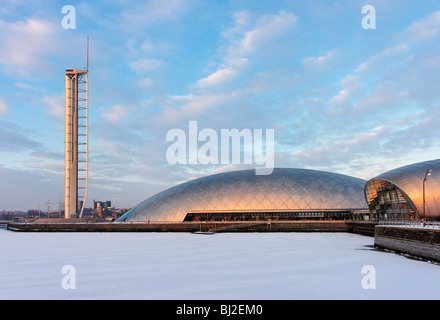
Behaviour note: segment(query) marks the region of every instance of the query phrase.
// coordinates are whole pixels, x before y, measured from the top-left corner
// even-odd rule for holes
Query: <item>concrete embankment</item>
[[[346,223],[348,228],[349,228],[349,232],[357,234],[364,235],[372,237],[374,237],[375,233],[375,228],[377,224],[377,222],[366,222],[359,221],[357,222],[348,222]]]
[[[288,222],[197,222],[157,223],[130,223],[124,222],[120,223],[116,222],[75,222],[65,223],[61,222],[39,223],[10,223],[7,228],[12,231],[33,232],[190,232],[203,231],[226,232],[351,232],[352,226],[348,225],[343,221],[290,221]]]
[[[440,262],[440,230],[438,229],[417,228],[385,226],[376,226],[375,231],[374,246],[378,248],[390,250],[399,253],[401,253],[427,260]]]

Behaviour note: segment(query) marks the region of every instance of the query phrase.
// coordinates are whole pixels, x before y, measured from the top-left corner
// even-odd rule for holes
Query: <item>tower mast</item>
[[[88,179],[88,36],[87,38],[87,66],[86,70],[77,69],[75,68],[67,69],[65,75],[65,219],[82,217],[86,198]],[[79,195],[79,190],[84,190],[84,195]],[[79,198],[83,198],[80,204]]]
[[[82,218],[85,205],[87,196],[88,184],[88,164],[89,138],[88,134],[89,112],[89,75],[88,71],[89,65],[89,38],[87,35],[87,47],[86,70],[86,116],[85,139],[86,139],[85,150],[85,177],[84,194],[80,213],[79,217]]]

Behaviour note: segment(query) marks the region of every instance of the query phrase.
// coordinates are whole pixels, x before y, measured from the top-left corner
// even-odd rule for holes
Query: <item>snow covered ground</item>
[[[229,233],[210,235],[198,235],[186,233],[16,233],[0,229],[0,299],[183,299],[187,300],[236,299],[260,299],[265,300],[282,299],[440,299],[440,266],[426,262],[409,259],[401,255],[379,251],[372,248],[374,238],[344,233]],[[362,282],[367,275],[371,281],[375,275],[375,289],[364,290]],[[373,266],[375,273],[361,273],[365,265]],[[75,289],[64,289],[68,276],[71,284],[75,283]],[[63,273],[63,266],[72,266],[75,272],[70,271]]]

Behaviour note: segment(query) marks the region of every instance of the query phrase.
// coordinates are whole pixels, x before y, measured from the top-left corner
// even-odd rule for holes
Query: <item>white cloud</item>
[[[359,67],[354,71],[359,72],[371,72],[388,64],[395,65],[400,61],[408,58],[414,49],[421,45],[423,46],[431,43],[435,44],[437,40],[435,38],[440,35],[440,11],[435,11],[419,21],[415,21],[402,32],[398,35],[399,43],[391,45],[382,49],[380,52],[374,55],[359,65]]]
[[[199,80],[197,84],[201,87],[215,86],[226,82],[237,76],[237,70],[231,67],[227,67],[227,68],[220,69],[216,71],[207,77]]]
[[[371,72],[371,71],[390,59],[402,59],[406,57],[409,51],[408,45],[404,43],[400,43],[398,44],[389,46],[383,49],[378,53],[369,58],[365,61],[361,63],[355,72]]]
[[[166,55],[173,52],[175,48],[175,45],[166,41],[162,40],[154,39],[147,39],[142,42],[142,43],[140,47],[142,52],[145,54],[157,54]]]
[[[326,66],[326,64],[334,57],[334,53],[333,51],[329,51],[325,53],[325,54],[318,57],[310,57],[303,59],[303,65],[310,68],[316,68]]]
[[[44,149],[44,148],[41,142],[29,138],[30,132],[24,128],[18,125],[11,122],[5,121],[0,121],[0,136],[1,138],[0,151],[9,152],[22,152],[30,150],[33,151],[40,151]]]
[[[245,53],[254,50],[259,47],[263,45],[267,42],[289,30],[297,21],[297,18],[294,14],[283,11],[281,11],[278,15],[264,16],[260,18],[258,23],[256,27],[252,30],[247,32],[244,37],[241,41],[241,46]]]
[[[340,107],[346,104],[350,103],[350,99],[357,95],[362,87],[362,83],[360,81],[360,75],[353,75],[349,74],[342,79],[339,83],[339,85],[342,89],[333,97],[329,101],[329,105],[333,107]],[[332,110],[333,113],[336,110]]]
[[[214,87],[226,83],[231,80],[236,79],[248,70],[253,62],[250,56],[256,52],[262,53],[266,50],[270,50],[271,45],[281,36],[286,35],[292,28],[297,21],[297,17],[291,13],[283,11],[273,15],[266,15],[256,18],[247,11],[239,11],[234,13],[233,17],[234,21],[233,25],[221,33],[222,38],[227,41],[227,45],[220,49],[222,61],[216,71],[198,81],[198,86],[203,88],[210,87]]]
[[[222,33],[232,43],[227,49],[228,55],[233,58],[242,57],[252,53],[259,49],[268,50],[266,46],[276,40],[290,30],[296,23],[298,19],[293,13],[282,11],[278,14],[261,16],[253,26],[247,26],[251,21],[249,14],[242,12],[236,13],[234,16],[235,25],[231,28]]]
[[[411,24],[408,28],[408,33],[407,40],[412,42],[421,41],[426,41],[440,34],[440,11],[436,11],[427,16],[426,18],[420,21],[416,21]]]
[[[64,94],[60,94],[62,95],[57,95],[47,96],[42,99],[42,101],[45,105],[44,109],[46,113],[56,121],[59,123],[64,123],[65,109],[65,99]]]
[[[2,116],[8,113],[9,112],[9,108],[5,101],[0,97],[0,116]]]
[[[0,20],[0,42],[2,45],[2,50],[0,50],[0,62],[9,73],[19,73],[23,75],[29,75],[32,70],[41,70],[49,65],[45,60],[47,54],[53,52],[56,47],[55,30],[59,27],[46,20],[30,18],[24,21],[8,22]]]
[[[147,1],[142,1],[128,7],[121,12],[121,24],[122,28],[126,28],[131,31],[135,28],[137,29],[157,23],[166,23],[178,19],[183,12],[187,10],[188,4],[186,0],[167,0],[165,4],[163,0],[151,0]]]
[[[331,99],[330,98],[329,104],[333,106],[336,106],[341,105],[348,102],[349,95],[348,91],[343,89],[344,90],[339,91],[339,93]]]
[[[119,104],[113,106],[109,108],[101,108],[99,109],[101,116],[101,118],[109,122],[114,123],[120,123],[128,116],[132,114],[134,110],[126,105]]]
[[[164,62],[163,61],[159,59],[155,59],[143,58],[144,59],[139,59],[131,62],[130,64],[130,68],[134,71],[139,73],[150,72],[154,71],[164,66]]]
[[[370,171],[375,161],[374,157],[384,153],[380,144],[390,131],[390,127],[386,126],[374,128],[364,133],[355,133],[351,136],[343,136],[321,139],[318,144],[314,146],[310,146],[292,153],[292,161],[296,166],[305,167],[312,167],[325,170],[331,170],[347,174],[352,174],[355,176],[363,176],[366,178],[372,178]],[[358,168],[356,164],[360,161],[369,162],[371,166],[366,166]]]
[[[318,95],[321,99],[322,108],[329,117],[314,115],[315,127],[315,140],[309,139],[297,146],[292,153],[294,166],[313,167],[371,177],[371,168],[382,166],[379,159],[386,158],[390,163],[412,158],[414,153],[429,155],[438,150],[438,136],[434,127],[438,113],[438,88],[436,79],[440,68],[438,37],[440,37],[440,12],[436,12],[416,22],[401,32],[394,35],[395,40],[385,47],[378,50],[360,64],[357,69],[347,73],[338,83],[328,88],[325,95]],[[325,62],[324,58],[308,57],[302,64],[315,66]],[[328,95],[331,90],[335,93]]]
[[[168,97],[165,102],[165,106],[161,114],[154,117],[162,124],[176,124],[190,120],[199,119],[205,113],[226,104],[235,99],[234,95],[227,93],[216,93],[218,94],[195,95],[176,96]]]
[[[150,78],[143,78],[139,80],[138,79],[137,83],[140,87],[149,88],[151,88],[155,86],[154,81]]]
[[[214,116],[217,124],[221,122],[218,110],[222,109],[222,117],[228,117],[224,113],[226,109],[232,109],[236,106],[241,108],[241,113],[248,113],[246,98],[257,93],[252,87],[252,82],[246,82],[252,77],[253,61],[249,56],[256,52],[260,53],[264,50],[270,50],[270,44],[277,40],[279,36],[286,36],[298,19],[294,14],[282,11],[277,14],[256,17],[247,11],[241,11],[233,13],[234,24],[221,33],[222,38],[227,43],[219,48],[216,58],[220,57],[221,61],[216,69],[205,77],[199,79],[196,83],[196,89],[205,89],[199,94],[190,93],[183,95],[166,97],[163,101],[163,107],[160,114],[154,116],[161,123],[176,123],[201,118],[211,121]],[[255,108],[248,112],[256,117]],[[242,86],[237,87],[237,81],[243,81]],[[213,64],[211,61],[211,70]]]
[[[205,88],[206,87],[214,87],[225,83],[236,78],[245,71],[248,66],[249,66],[250,62],[247,58],[239,58],[228,61],[227,66],[219,69],[207,77],[203,78],[198,81],[198,86]]]

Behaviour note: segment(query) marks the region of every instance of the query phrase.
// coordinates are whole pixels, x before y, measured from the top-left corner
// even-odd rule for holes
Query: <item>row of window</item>
[[[229,213],[231,212],[215,213],[188,213],[183,221],[264,221],[271,220],[275,221],[280,220],[348,220],[352,218],[352,215],[350,211],[343,211],[339,212],[237,212]]]

